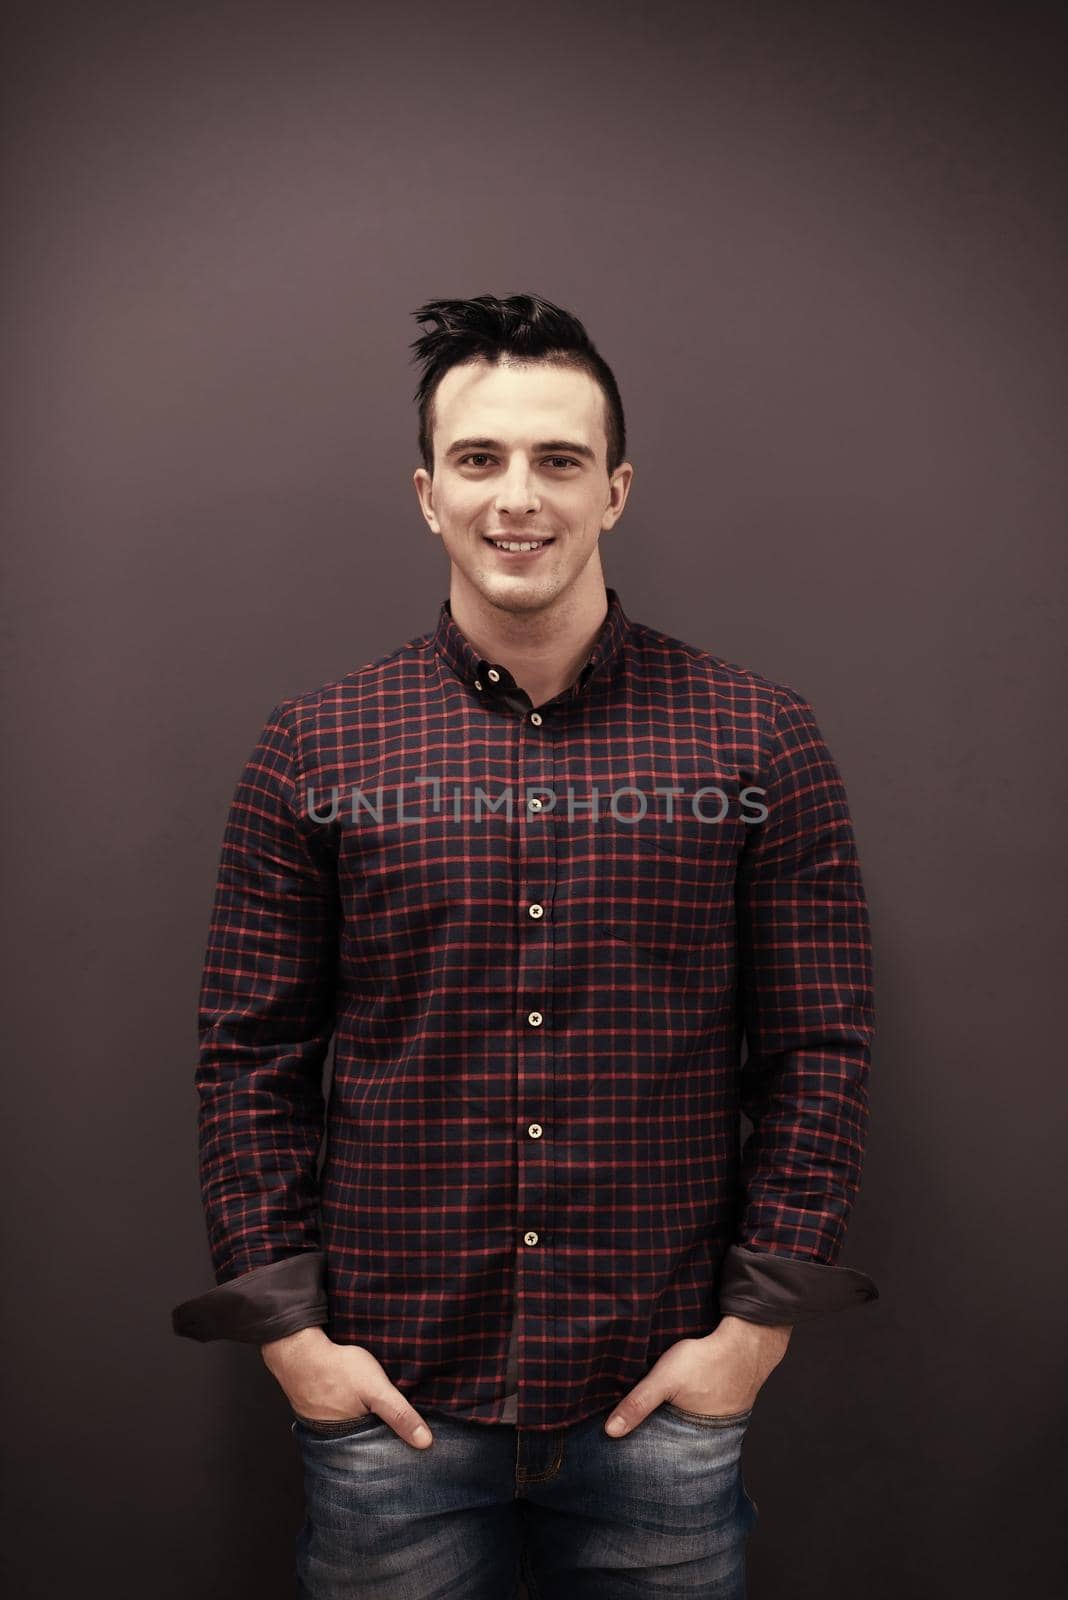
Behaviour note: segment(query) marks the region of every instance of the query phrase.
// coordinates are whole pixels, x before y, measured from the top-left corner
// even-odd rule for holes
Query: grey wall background
[[[268,709],[433,625],[448,569],[416,510],[411,310],[430,296],[533,290],[576,309],[616,371],[627,409],[636,482],[623,522],[601,542],[607,573],[631,615],[797,687],[811,698],[849,786],[875,922],[880,1016],[865,1185],[842,1260],[874,1275],[881,1300],[799,1332],[757,1404],[744,1463],[762,1517],[749,1551],[754,1600],[1062,1593],[1064,1285],[1058,1186],[1063,1159],[1063,688],[1064,154],[1060,41],[1054,8],[747,4],[421,5],[42,4],[8,10],[4,397],[7,447],[6,897],[9,1057],[6,1175],[5,1561],[19,1597],[271,1598],[287,1595],[302,1492],[285,1401],[251,1349],[174,1339],[169,1308],[212,1282],[195,1175],[195,999],[221,833],[233,785]]]

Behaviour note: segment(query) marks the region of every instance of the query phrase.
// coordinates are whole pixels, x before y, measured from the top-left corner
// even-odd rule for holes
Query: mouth
[[[553,535],[537,538],[512,539],[505,537],[483,536],[485,542],[507,562],[528,561],[532,560],[553,543]]]

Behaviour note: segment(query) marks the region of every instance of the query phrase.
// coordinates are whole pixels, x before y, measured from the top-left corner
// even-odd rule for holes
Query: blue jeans
[[[603,1433],[609,1408],[574,1425],[539,1432],[510,1425],[485,1426],[420,1405],[435,1437],[422,1451],[405,1442],[374,1414],[352,1423],[290,1425],[304,1468],[306,1517],[296,1542],[297,1595],[303,1600],[519,1600],[521,1575],[532,1600],[633,1600],[643,1597],[745,1600],[745,1548],[758,1512],[742,1481],[741,1453],[750,1411],[726,1418],[706,1417],[664,1402],[629,1434],[617,1440]]]

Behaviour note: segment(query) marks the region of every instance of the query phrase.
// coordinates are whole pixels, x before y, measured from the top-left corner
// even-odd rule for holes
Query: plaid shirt
[[[678,1339],[707,1335],[722,1315],[786,1324],[878,1296],[870,1277],[836,1264],[861,1176],[873,1016],[867,910],[844,787],[807,702],[796,692],[628,618],[610,587],[606,616],[578,680],[537,710],[504,666],[481,659],[442,603],[437,627],[339,680],[275,706],[238,782],[226,826],[200,993],[199,1123],[201,1184],[216,1286],[172,1311],[177,1334],[261,1343],[312,1324],[370,1350],[409,1400],[472,1420],[548,1430],[610,1407]],[[332,1036],[335,1056],[328,1099],[322,1074]],[[753,1125],[743,1145],[740,1109]]]

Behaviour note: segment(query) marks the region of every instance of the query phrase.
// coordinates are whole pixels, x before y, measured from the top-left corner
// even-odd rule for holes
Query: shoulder
[[[725,658],[708,649],[688,642],[646,624],[631,623],[630,643],[640,670],[654,681],[658,674],[666,675],[672,682],[690,680],[693,686],[709,693],[717,704],[733,709],[740,714],[773,721],[784,712],[788,715],[809,710],[809,702],[797,686],[772,678],[756,669]]]
[[[433,637],[432,633],[423,633],[339,677],[284,698],[276,706],[275,715],[300,735],[374,708],[380,704],[385,693],[420,683],[424,680]]]

